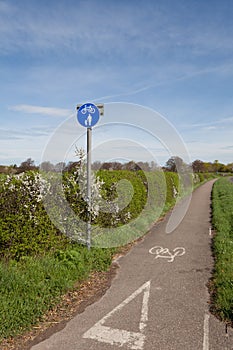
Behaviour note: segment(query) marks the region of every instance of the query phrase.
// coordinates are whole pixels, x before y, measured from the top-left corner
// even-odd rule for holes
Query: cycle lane
[[[223,349],[232,350],[232,332],[226,338],[224,325],[218,322],[214,317],[209,315],[208,308],[209,297],[206,285],[210,277],[213,264],[211,255],[209,230],[210,222],[210,193],[213,182],[209,182],[194,192],[189,209],[184,219],[177,229],[172,234],[166,234],[165,229],[168,218],[156,224],[146,236],[143,241],[139,243],[124,257],[119,260],[120,269],[110,288],[100,300],[72,319],[63,330],[53,335],[48,339],[32,347],[33,350],[59,349],[78,349],[82,350],[91,349],[101,350],[128,349],[144,350],[161,349],[172,350],[184,349],[196,350]]]

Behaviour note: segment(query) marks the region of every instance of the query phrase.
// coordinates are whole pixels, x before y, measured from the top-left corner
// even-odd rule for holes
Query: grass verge
[[[223,320],[233,324],[233,183],[229,181],[229,178],[220,178],[214,185],[212,195],[212,220],[213,226],[216,231],[213,241],[213,248],[215,260],[215,266],[214,270],[212,291],[214,312]]]
[[[108,269],[112,261],[113,250],[109,249],[105,249],[93,248],[89,250],[85,247],[76,244],[71,246],[65,250],[60,250],[55,253],[37,257],[26,257],[17,262],[12,260],[9,264],[0,263],[0,342],[5,338],[15,336],[25,331],[40,321],[46,310],[50,309],[60,300],[60,296],[68,290],[73,288],[74,284],[87,278],[91,271],[104,271]]]

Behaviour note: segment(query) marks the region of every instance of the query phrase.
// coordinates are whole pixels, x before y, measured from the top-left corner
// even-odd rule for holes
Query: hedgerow
[[[43,195],[47,190],[47,185],[39,173],[31,171],[20,175],[10,175],[1,179],[0,185],[1,189],[0,194],[0,210],[1,214],[0,221],[0,257],[8,259],[19,259],[24,256],[43,253],[55,247],[63,248],[68,242],[66,237],[60,233],[58,229],[51,222],[44,208],[42,200]]]
[[[140,214],[146,203],[147,199],[147,182],[145,177],[141,171],[135,172],[124,170],[118,170],[112,171],[100,170],[97,174],[104,183],[101,194],[103,199],[108,203],[116,201],[115,210],[111,210],[111,212],[101,211],[95,223],[103,227],[113,227],[123,225],[135,218]],[[127,198],[129,199],[129,203],[127,205]],[[121,181],[121,186],[119,187],[118,185]],[[118,206],[120,205],[123,207],[122,209]],[[122,184],[122,180],[126,181]],[[120,201],[118,200],[120,196]]]

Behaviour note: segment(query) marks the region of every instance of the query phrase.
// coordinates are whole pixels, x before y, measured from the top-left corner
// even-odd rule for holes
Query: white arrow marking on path
[[[133,350],[143,350],[145,338],[145,336],[143,333],[146,327],[148,319],[148,307],[150,288],[151,281],[149,281],[144,284],[130,296],[105,316],[99,321],[83,335],[83,338],[90,338],[96,340],[100,342],[121,346],[125,345]],[[139,332],[130,332],[130,331],[111,328],[103,325],[113,314],[123,308],[140,294],[140,293],[144,292],[143,299],[142,303],[141,316],[139,324]]]

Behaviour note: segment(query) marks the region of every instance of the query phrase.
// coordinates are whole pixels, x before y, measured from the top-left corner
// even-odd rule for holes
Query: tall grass
[[[213,292],[214,306],[215,310],[221,318],[223,320],[229,320],[233,323],[233,183],[226,178],[221,178],[214,184],[212,196],[213,197],[212,202],[213,225],[217,232],[213,241],[213,246],[215,258],[215,270],[213,278],[214,286],[214,294]]]
[[[12,261],[8,264],[0,263],[0,341],[5,338],[19,334],[28,329],[34,324],[38,322],[45,312],[56,304],[60,298],[61,294],[72,288],[75,283],[86,278],[92,270],[107,270],[111,263],[113,250],[100,249],[94,248],[89,251],[86,247],[75,244],[64,250],[59,250],[53,254],[48,254],[37,258],[29,256],[24,258],[19,261]]]

